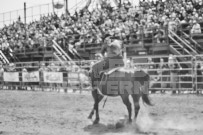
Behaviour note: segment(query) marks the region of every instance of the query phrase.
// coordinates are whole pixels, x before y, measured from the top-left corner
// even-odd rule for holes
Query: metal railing
[[[188,56],[172,56],[178,61],[170,62],[168,56],[158,56],[140,57],[132,58],[132,63],[131,68],[134,68],[135,71],[140,69],[146,71],[150,76],[150,91],[153,92],[159,91],[163,92],[167,91],[178,92],[183,92],[187,91],[197,93],[200,91],[203,91],[203,85],[202,80],[203,78],[202,69],[198,67],[198,64],[201,64],[203,60],[203,55],[199,55],[195,56],[186,55]],[[35,71],[29,71],[27,77],[32,79],[32,74],[37,71],[40,67],[40,62],[30,63],[32,62],[20,63],[16,63],[16,69],[19,69],[18,73],[19,77],[18,82],[11,82],[3,80],[4,81],[0,83],[4,86],[13,86],[22,88],[23,87],[33,87],[37,89],[53,89],[51,88],[60,89],[79,89],[81,92],[84,88],[84,84],[89,90],[91,89],[90,84],[90,80],[86,78],[86,81],[82,80],[81,76],[86,77],[85,70],[91,66],[94,61],[90,60],[91,61],[74,61],[79,66],[72,65],[69,61],[65,66],[60,64],[61,63],[56,61],[45,63],[46,66],[49,67],[50,63],[54,63],[55,67],[60,69],[60,70],[52,71],[46,76],[53,77],[52,74],[62,77],[58,80],[62,80],[60,82],[52,80],[51,83],[44,78],[43,74],[39,73],[39,78],[37,82],[27,82],[22,79],[24,73],[22,71],[23,68],[35,68]],[[147,59],[150,57],[153,62],[149,62],[143,59]],[[186,61],[179,61],[183,59],[179,57],[184,57]],[[177,68],[172,66],[178,64]],[[163,59],[162,63],[159,59]],[[142,59],[141,62],[137,59]],[[61,70],[63,68],[66,70]],[[190,67],[187,66],[190,65]]]

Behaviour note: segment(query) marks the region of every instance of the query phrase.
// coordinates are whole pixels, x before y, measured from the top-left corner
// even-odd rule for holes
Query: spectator
[[[48,72],[50,70],[46,67],[45,63],[41,62],[43,63],[40,63],[39,74],[40,78],[40,82],[39,85],[42,90],[43,92],[44,90],[44,86],[45,88],[48,84],[44,82],[44,72]]]
[[[7,71],[8,72],[16,72],[17,71],[14,63],[10,63],[8,68]],[[16,84],[17,86],[18,82],[10,82],[8,83],[12,86],[10,87],[7,88],[9,89],[16,90]]]
[[[14,63],[10,63],[8,68],[7,71],[10,72],[16,72],[16,70],[17,72],[16,67]]]
[[[57,40],[60,45],[66,48],[68,48],[66,44],[62,43],[62,39],[71,36],[73,41],[67,44],[70,44],[70,48],[80,48],[85,44],[89,44],[93,45],[102,43],[104,35],[109,34],[123,40],[126,43],[130,42],[128,40],[136,39],[141,40],[139,43],[142,44],[143,32],[145,37],[150,38],[155,29],[155,39],[157,43],[165,42],[164,38],[166,34],[162,32],[164,26],[168,26],[170,31],[176,32],[180,23],[188,23],[192,20],[197,20],[200,22],[202,21],[202,17],[203,9],[202,2],[196,1],[191,2],[185,1],[174,1],[176,0],[168,1],[148,1],[144,1],[140,1],[140,7],[133,7],[129,1],[124,1],[120,8],[113,9],[111,3],[107,2],[101,2],[101,8],[97,7],[90,12],[86,9],[79,12],[75,12],[75,14],[68,17],[64,17],[64,15],[58,16],[55,14],[49,14],[46,16],[41,16],[39,21],[34,21],[26,25],[22,23],[20,18],[14,23],[3,28],[0,33],[0,44],[1,48],[5,49],[9,47],[14,50],[19,51],[36,48],[38,46],[43,46],[45,47],[51,45],[51,40]],[[202,33],[199,25],[195,23],[192,28],[191,33]],[[134,34],[136,36],[130,36]],[[27,28],[27,31],[24,29]]]
[[[100,61],[103,57],[101,53],[97,53],[96,55],[95,53],[95,59],[99,61],[99,59]]]
[[[53,63],[51,63],[48,67],[50,72],[58,72],[59,70],[57,66]]]
[[[50,70],[45,66],[45,63],[41,63],[40,65],[39,72],[43,72],[46,71],[46,72]]]
[[[27,90],[27,86],[31,85],[31,83],[27,82],[22,82],[22,90]],[[22,72],[26,72],[24,73],[28,72],[25,66],[23,66]]]
[[[201,32],[201,28],[199,22],[198,24],[196,20],[194,20],[193,25],[191,30],[191,34],[200,34]]]
[[[54,63],[52,63],[47,67],[49,68],[49,72],[58,72],[59,70]],[[57,86],[61,85],[59,83],[59,85],[56,83],[50,83],[52,84],[47,84],[51,86],[52,90],[60,92],[59,91],[59,89],[58,91]]]
[[[182,68],[174,55],[170,54],[169,56],[168,63],[170,71],[170,83],[171,81],[170,87],[173,88],[173,92],[171,93],[175,94],[176,93],[175,89],[176,90],[178,86],[179,77],[178,76],[179,71],[183,69]],[[177,70],[178,69],[180,70]]]

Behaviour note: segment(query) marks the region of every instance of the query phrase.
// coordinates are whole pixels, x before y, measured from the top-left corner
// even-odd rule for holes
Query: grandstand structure
[[[124,46],[124,50],[128,57],[141,56],[174,54],[175,55],[200,55],[203,51],[202,44],[203,46],[203,34],[199,33],[191,33],[192,26],[193,24],[179,20],[179,24],[174,19],[168,20],[168,23],[156,21],[151,17],[155,12],[159,12],[158,9],[153,9],[156,4],[148,4],[144,1],[140,2],[139,5],[134,5],[132,1],[124,0],[121,1],[117,0],[112,1],[96,0],[84,0],[79,2],[78,2],[74,9],[63,9],[61,14],[56,8],[54,12],[50,8],[52,6],[42,5],[39,6],[41,11],[43,6],[47,7],[50,9],[46,12],[39,14],[38,20],[33,18],[34,14],[33,12],[31,17],[27,14],[29,10],[36,7],[29,8],[25,7],[24,11],[24,15],[18,17],[15,21],[11,20],[6,23],[6,19],[0,22],[7,25],[1,28],[0,29],[1,45],[0,56],[0,60],[4,63],[34,61],[62,61],[87,60],[94,59],[94,54],[99,52],[102,46],[106,41],[107,38],[117,38],[123,40]],[[201,28],[203,27],[203,22],[199,21]],[[143,18],[151,18],[151,20],[146,20]],[[185,59],[181,57],[180,61],[184,61]],[[153,11],[148,6],[152,6]],[[82,5],[82,7],[77,7]]]

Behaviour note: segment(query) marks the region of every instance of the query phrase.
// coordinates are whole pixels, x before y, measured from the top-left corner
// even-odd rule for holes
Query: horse
[[[99,113],[99,104],[101,100],[102,100],[104,96],[109,96],[113,97],[120,96],[128,111],[128,122],[131,124],[132,120],[131,116],[132,110],[131,104],[129,99],[129,95],[131,95],[134,103],[134,107],[135,111],[134,118],[136,120],[138,113],[140,109],[139,100],[141,96],[143,98],[142,99],[147,105],[152,106],[152,104],[148,96],[149,82],[150,77],[149,76],[145,71],[141,70],[135,70],[133,69],[129,70],[123,67],[119,67],[121,68],[112,69],[108,72],[101,72],[99,76],[95,76],[94,70],[91,71],[89,75],[90,75],[92,86],[93,87],[92,94],[94,101],[93,109],[91,111],[88,117],[90,119],[92,119],[94,112],[96,112],[96,116],[94,122],[93,120],[93,124],[98,124],[100,120]]]

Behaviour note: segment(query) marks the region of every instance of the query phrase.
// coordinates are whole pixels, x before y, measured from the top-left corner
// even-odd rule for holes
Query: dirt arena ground
[[[93,101],[91,95],[87,93],[77,94],[79,93],[67,93],[45,92],[21,91],[0,91],[0,134],[3,135],[98,135],[170,135],[203,135],[203,96],[189,95],[184,95],[156,94],[150,96],[155,106],[151,107],[144,105],[140,102],[141,106],[141,110],[138,116],[137,122],[130,125],[126,125],[122,128],[116,129],[115,126],[119,119],[127,114],[127,110],[119,97],[113,98],[108,98],[106,105],[103,109],[103,100],[100,105],[100,115],[101,119],[100,124],[92,125],[92,121],[87,119],[88,116],[93,104]]]

